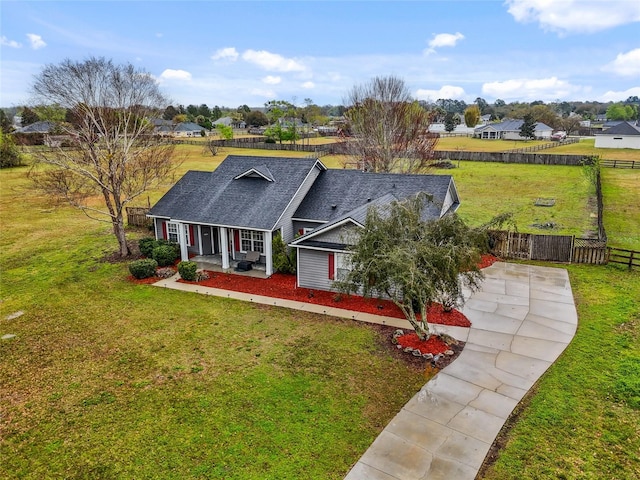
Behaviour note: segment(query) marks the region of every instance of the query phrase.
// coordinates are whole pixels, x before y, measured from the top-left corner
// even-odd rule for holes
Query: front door
[[[214,253],[213,248],[213,240],[210,226],[201,226],[202,243],[203,255],[211,255]]]

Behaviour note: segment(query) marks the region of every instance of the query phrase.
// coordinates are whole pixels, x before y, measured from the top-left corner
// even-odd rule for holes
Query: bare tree
[[[345,154],[355,156],[366,170],[376,172],[417,173],[428,168],[434,157],[434,151],[438,137],[428,132],[432,117],[418,102],[412,99],[410,93],[403,80],[394,76],[376,77],[366,84],[354,86],[348,94],[344,104],[350,106],[345,113],[352,136],[341,145]]]
[[[72,147],[57,147],[39,154],[31,174],[36,185],[48,194],[62,197],[93,219],[110,222],[119,244],[120,255],[124,257],[130,253],[127,245],[123,218],[125,206],[148,189],[158,184],[173,173],[177,165],[173,160],[174,147],[153,134],[153,126],[149,121],[150,116],[160,114],[169,102],[162,94],[155,80],[148,74],[129,64],[117,65],[106,59],[93,57],[81,62],[66,60],[56,65],[47,65],[35,79],[32,91],[42,104],[55,104],[70,110],[69,121],[60,126],[68,137]],[[94,196],[102,196],[102,202],[90,201]]]

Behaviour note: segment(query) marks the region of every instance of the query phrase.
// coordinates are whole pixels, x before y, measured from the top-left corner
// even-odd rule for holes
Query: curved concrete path
[[[514,408],[538,379],[558,357],[573,338],[577,327],[577,315],[567,272],[563,269],[504,263],[497,263],[484,270],[485,279],[480,290],[470,295],[463,310],[472,323],[464,350],[456,360],[440,372],[413,397],[387,426],[348,474],[345,480],[473,480],[498,433]]]
[[[485,278],[479,291],[468,294],[463,311],[472,322],[471,329],[431,325],[432,331],[448,334],[467,343],[460,356],[432,379],[409,401],[387,426],[348,474],[345,480],[473,480],[498,433],[516,405],[571,341],[577,328],[577,315],[567,272],[563,269],[504,263],[499,262],[483,270]],[[156,286],[247,301],[409,329],[409,322],[401,319],[361,313],[331,307],[176,282],[179,275],[157,282]]]

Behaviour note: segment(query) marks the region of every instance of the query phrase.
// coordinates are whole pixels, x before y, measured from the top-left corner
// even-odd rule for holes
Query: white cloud
[[[275,92],[274,91],[269,89],[266,89],[252,88],[249,93],[252,95],[271,99],[275,98],[277,96]]]
[[[192,77],[191,73],[184,70],[165,69],[159,77],[163,80],[170,80],[187,81],[191,81]]]
[[[464,35],[459,32],[453,34],[445,33],[435,34],[433,38],[428,43],[429,48],[425,50],[425,54],[434,53],[436,48],[447,47],[454,47],[457,43],[459,41],[465,38]]]
[[[636,0],[608,0],[604,1],[584,0],[564,0],[560,1],[546,0],[506,0],[505,4],[508,6],[508,11],[519,23],[537,22],[541,28],[561,33],[580,32],[594,32],[626,24],[640,21],[640,3]]]
[[[484,83],[482,87],[482,93],[491,97],[503,99],[542,100],[551,100],[567,98],[573,94],[583,90],[581,87],[575,86],[563,80],[559,80],[556,76],[542,79],[512,79],[503,81]]]
[[[597,100],[605,102],[617,102],[626,100],[629,96],[640,96],[640,87],[633,87],[627,90],[617,92],[615,91],[608,91]]]
[[[225,60],[236,61],[240,55],[234,47],[226,47],[217,50],[211,57],[212,60]]]
[[[289,59],[277,54],[266,51],[257,51],[249,49],[242,54],[242,58],[246,61],[257,65],[266,70],[286,72],[297,71],[304,71],[305,67],[295,59]]]
[[[268,75],[269,76],[264,77],[262,80],[263,83],[274,85],[281,83],[281,77]]]
[[[625,53],[618,54],[615,60],[604,67],[603,70],[612,72],[618,75],[627,76],[636,76],[640,77],[640,48],[638,48]]]
[[[315,83],[311,81],[307,81],[302,84],[302,88],[308,89],[312,89],[315,87]]]
[[[462,99],[466,95],[464,90],[462,87],[447,85],[443,85],[439,90],[419,89],[416,92],[416,99],[421,100],[434,101],[440,99]]]
[[[1,36],[0,39],[0,45],[5,46],[7,46],[13,48],[21,48],[22,45],[19,42],[12,40],[7,39],[5,36]]]
[[[47,44],[43,41],[41,36],[36,34],[29,33],[25,36],[27,36],[30,42],[31,46],[32,49],[36,50],[45,47]]]

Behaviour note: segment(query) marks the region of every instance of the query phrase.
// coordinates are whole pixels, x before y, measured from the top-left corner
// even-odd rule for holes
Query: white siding
[[[595,144],[595,148],[621,148],[640,149],[640,135],[636,136],[614,135],[596,135]]]

